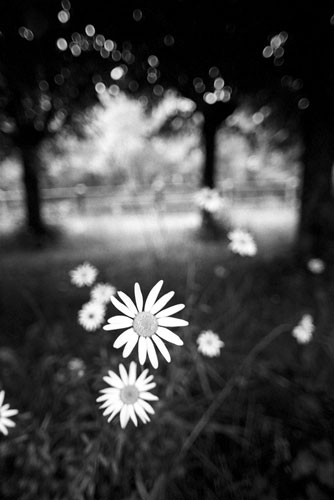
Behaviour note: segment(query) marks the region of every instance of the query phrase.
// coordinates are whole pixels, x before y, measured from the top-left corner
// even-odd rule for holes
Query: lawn
[[[20,412],[8,436],[0,436],[0,497],[8,500],[39,499],[76,500],[235,499],[279,500],[332,499],[334,494],[334,411],[333,270],[328,266],[322,275],[311,274],[305,263],[295,259],[292,247],[296,217],[288,210],[264,210],[259,209],[234,211],[233,222],[250,228],[258,244],[259,254],[251,258],[232,254],[225,241],[203,240],[198,236],[199,217],[195,214],[167,214],[147,213],[67,219],[63,224],[62,236],[56,244],[42,249],[19,248],[4,230],[0,252],[0,387],[6,391],[6,401]],[[146,364],[158,384],[152,392],[160,398],[153,402],[155,413],[147,425],[129,423],[124,430],[120,428],[118,416],[109,424],[94,401],[105,384],[101,378],[110,370],[118,372],[118,364],[137,360],[137,349],[125,360],[113,344],[118,332],[98,330],[89,333],[77,324],[77,312],[89,298],[89,288],[76,288],[69,280],[69,271],[84,261],[90,261],[99,271],[98,282],[108,282],[133,297],[133,284],[139,281],[145,297],[156,282],[164,280],[162,292],[176,291],[171,303],[184,303],[186,308],[176,315],[189,321],[189,326],[176,329],[185,346],[168,345],[172,360],[168,365],[160,355],[158,370]],[[218,357],[210,358],[198,353],[196,339],[202,330],[214,330],[225,344]],[[312,341],[300,345],[290,333],[304,314],[311,314],[316,326]],[[119,313],[109,303],[106,318]]]

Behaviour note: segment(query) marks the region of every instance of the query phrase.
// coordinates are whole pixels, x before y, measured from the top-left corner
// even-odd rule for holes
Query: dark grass
[[[256,231],[260,255],[253,259],[231,256],[224,241],[200,241],[197,230],[199,221],[195,216],[165,216],[161,221],[156,214],[139,216],[68,221],[57,245],[39,249],[21,249],[6,237],[1,252],[0,299],[1,303],[0,380],[10,405],[20,410],[16,427],[7,438],[0,436],[1,498],[12,500],[31,499],[194,499],[330,499],[334,496],[333,453],[334,419],[333,379],[334,371],[333,313],[334,284],[332,268],[320,276],[310,275],[303,262],[296,261],[291,247],[293,220],[263,215],[261,224],[245,223]],[[145,293],[160,279],[164,279],[163,291],[176,290],[175,302],[187,303],[183,316],[191,325],[179,331],[186,346],[171,348],[172,362],[169,366],[161,360],[155,373],[160,401],[155,406],[156,413],[150,424],[135,429],[130,422],[123,432],[116,421],[110,424],[105,421],[95,402],[99,389],[103,388],[102,376],[110,369],[116,370],[122,355],[112,347],[114,335],[103,331],[88,333],[76,324],[77,311],[89,297],[88,289],[80,290],[69,283],[68,271],[84,260],[89,260],[100,269],[99,281],[108,281],[132,296],[134,281],[139,281]],[[218,359],[204,358],[197,353],[195,339],[202,329],[214,329],[226,343]],[[314,339],[309,345],[299,346],[291,335],[291,330],[305,312],[313,314],[317,328]],[[86,366],[84,378],[68,368],[68,362],[74,357],[82,358]],[[227,274],[221,279],[215,272],[216,266],[224,266]],[[107,316],[115,314],[110,304]]]

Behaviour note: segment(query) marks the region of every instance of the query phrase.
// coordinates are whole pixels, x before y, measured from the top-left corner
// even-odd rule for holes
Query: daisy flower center
[[[148,312],[139,312],[135,317],[133,321],[133,328],[138,335],[146,337],[150,337],[155,334],[158,327],[158,323],[154,315]]]
[[[124,386],[120,391],[120,398],[124,404],[133,404],[137,401],[139,396],[139,392],[137,388],[133,385],[127,385],[129,386]]]

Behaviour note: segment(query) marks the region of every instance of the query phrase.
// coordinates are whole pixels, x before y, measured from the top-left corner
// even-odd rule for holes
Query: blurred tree
[[[250,97],[259,106],[273,102],[279,105],[278,119],[294,124],[291,133],[295,139],[295,124],[299,123],[299,130],[304,144],[300,223],[299,228],[299,248],[305,255],[316,254],[325,256],[334,240],[334,220],[332,216],[334,207],[332,173],[334,158],[334,61],[333,57],[334,37],[334,7],[332,2],[319,3],[314,0],[308,2],[283,0],[274,10],[271,3],[259,1],[226,0],[218,4],[212,0],[194,2],[189,0],[181,0],[160,5],[150,2],[142,2],[142,9],[137,9],[135,16],[142,29],[140,36],[143,40],[149,34],[145,57],[141,45],[141,58],[146,63],[147,79],[153,87],[153,94],[160,94],[164,87],[172,86],[185,96],[191,98],[203,115],[203,141],[206,154],[203,175],[203,184],[212,188],[215,182],[214,167],[215,132],[220,124],[235,108],[237,104]]]
[[[194,101],[203,118],[202,125],[205,160],[203,171],[203,185],[213,187],[215,183],[215,137],[217,128],[246,96],[255,96],[258,103],[282,102],[281,115],[298,116],[304,141],[304,170],[301,203],[300,246],[305,253],[325,252],[333,200],[331,179],[334,149],[331,137],[333,126],[333,52],[334,21],[332,4],[283,0],[275,10],[270,3],[261,1],[225,0],[218,4],[213,0],[202,1],[178,0],[160,3],[148,0],[113,3],[105,0],[97,0],[93,3],[82,0],[42,1],[5,0],[2,4],[0,27],[1,34],[0,87],[1,129],[22,152],[28,208],[28,224],[37,231],[42,229],[38,198],[37,149],[43,139],[68,123],[80,129],[80,120],[75,120],[77,110],[89,105],[107,89],[113,96],[121,89],[145,99],[149,105],[163,96],[165,89],[172,88]],[[181,114],[180,119],[187,119],[187,114]]]

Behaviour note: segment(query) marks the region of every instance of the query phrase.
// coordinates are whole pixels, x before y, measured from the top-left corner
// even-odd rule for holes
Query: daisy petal
[[[158,323],[160,326],[167,327],[178,327],[185,326],[189,325],[188,321],[177,318],[168,317],[158,318]]]
[[[111,317],[107,320],[109,324],[120,323],[125,319],[127,320],[130,318],[123,316],[125,315],[116,315]]]
[[[180,337],[170,330],[166,328],[160,327],[158,327],[157,332],[156,332],[158,336],[167,341],[179,346],[183,345],[183,342]]]
[[[138,399],[138,404],[147,412],[153,414],[155,413],[154,410],[150,404],[144,400],[140,399]]]
[[[124,293],[120,291],[118,292],[117,292],[119,296],[123,301],[128,308],[134,315],[138,314],[138,311],[135,305],[131,299]]]
[[[149,338],[147,338],[147,346],[148,356],[150,361],[152,365],[155,369],[158,368],[158,360],[154,345],[151,339]]]
[[[156,387],[156,383],[152,383],[150,384],[145,385],[147,384],[145,384],[138,386],[138,384],[136,384],[137,388],[139,389],[137,390],[143,391],[145,392],[150,390]]]
[[[149,312],[152,308],[157,298],[163,284],[163,280],[160,280],[151,290],[149,293],[145,303],[144,310],[144,311]]]
[[[146,379],[145,382],[147,381],[146,376],[148,372],[148,370],[147,368],[143,370],[143,371],[139,376],[136,381],[136,384],[144,382],[144,379]],[[153,379],[153,375],[151,375],[148,377],[151,381]]]
[[[128,375],[126,370],[123,364],[120,364],[119,366],[119,370],[120,376],[124,384],[124,385],[128,385]]]
[[[108,319],[109,323],[102,328],[105,330],[117,330],[127,328],[133,325],[133,321],[131,318],[123,317],[123,319],[122,321],[112,322],[109,320]]]
[[[120,378],[117,374],[111,371],[109,371],[108,374],[108,376],[103,377],[103,380],[107,383],[113,387],[118,388],[116,389],[121,389],[123,386],[122,380]]]
[[[117,406],[113,405],[115,404],[106,403],[102,405],[101,404],[100,409],[106,408],[103,413],[103,416],[107,416],[112,413],[113,413],[116,408],[117,410]]]
[[[4,417],[11,417],[17,415],[19,413],[17,409],[10,409],[5,412],[2,412],[2,413]]]
[[[16,425],[16,423],[10,419],[7,418],[3,416],[1,418],[2,423],[7,427],[15,427]]]
[[[135,283],[134,288],[135,298],[138,311],[139,312],[141,312],[143,309],[143,298],[140,286],[138,283]]]
[[[130,364],[129,370],[128,381],[129,385],[134,385],[136,381],[136,377],[137,367],[136,363],[133,360]]]
[[[155,400],[159,400],[159,398],[155,395],[154,395],[149,392],[141,392],[140,394],[140,398],[147,400],[151,400],[151,401]]]
[[[108,422],[112,422],[111,421],[120,411],[122,407],[122,402],[118,402],[120,403],[118,405],[114,407],[113,411],[109,417],[108,420]]]
[[[3,403],[5,395],[5,391],[3,390],[1,391],[0,392],[0,408],[3,404]]]
[[[135,334],[130,338],[125,346],[123,351],[122,354],[123,357],[126,358],[130,355],[136,345],[138,341],[138,335]]]
[[[113,345],[113,347],[117,349],[121,347],[126,344],[133,335],[136,335],[133,329],[134,328],[130,328],[125,331],[118,336]]]
[[[139,337],[138,348],[138,354],[139,362],[142,366],[145,362],[147,353],[147,347],[146,338],[141,336]]]
[[[126,426],[128,422],[130,417],[128,407],[128,405],[123,405],[123,406],[120,413],[120,421],[121,427],[123,430]]]
[[[150,314],[155,314],[163,308],[175,294],[175,292],[173,291],[171,291],[162,296],[152,307],[150,311],[152,313]]]
[[[138,401],[134,403],[134,409],[137,414],[144,424],[148,421],[149,421],[149,417],[146,414],[145,410],[139,405]]]
[[[135,412],[134,407],[133,405],[129,405],[128,408],[130,417],[133,422],[136,427],[138,424],[137,418]]]
[[[152,339],[157,346],[159,350],[168,363],[169,361],[170,363],[171,359],[170,355],[165,345],[161,339],[157,335],[153,335],[152,338]]]
[[[183,304],[177,304],[161,311],[157,314],[156,313],[156,318],[159,318],[171,316],[174,314],[175,314],[183,309],[184,309],[185,305]]]
[[[120,311],[127,316],[129,316],[132,318],[134,318],[135,317],[135,313],[134,313],[126,306],[119,301],[116,297],[112,296],[111,295],[110,299],[114,306]]]
[[[8,431],[6,427],[1,423],[1,420],[0,422],[0,430],[4,435],[8,435]]]

